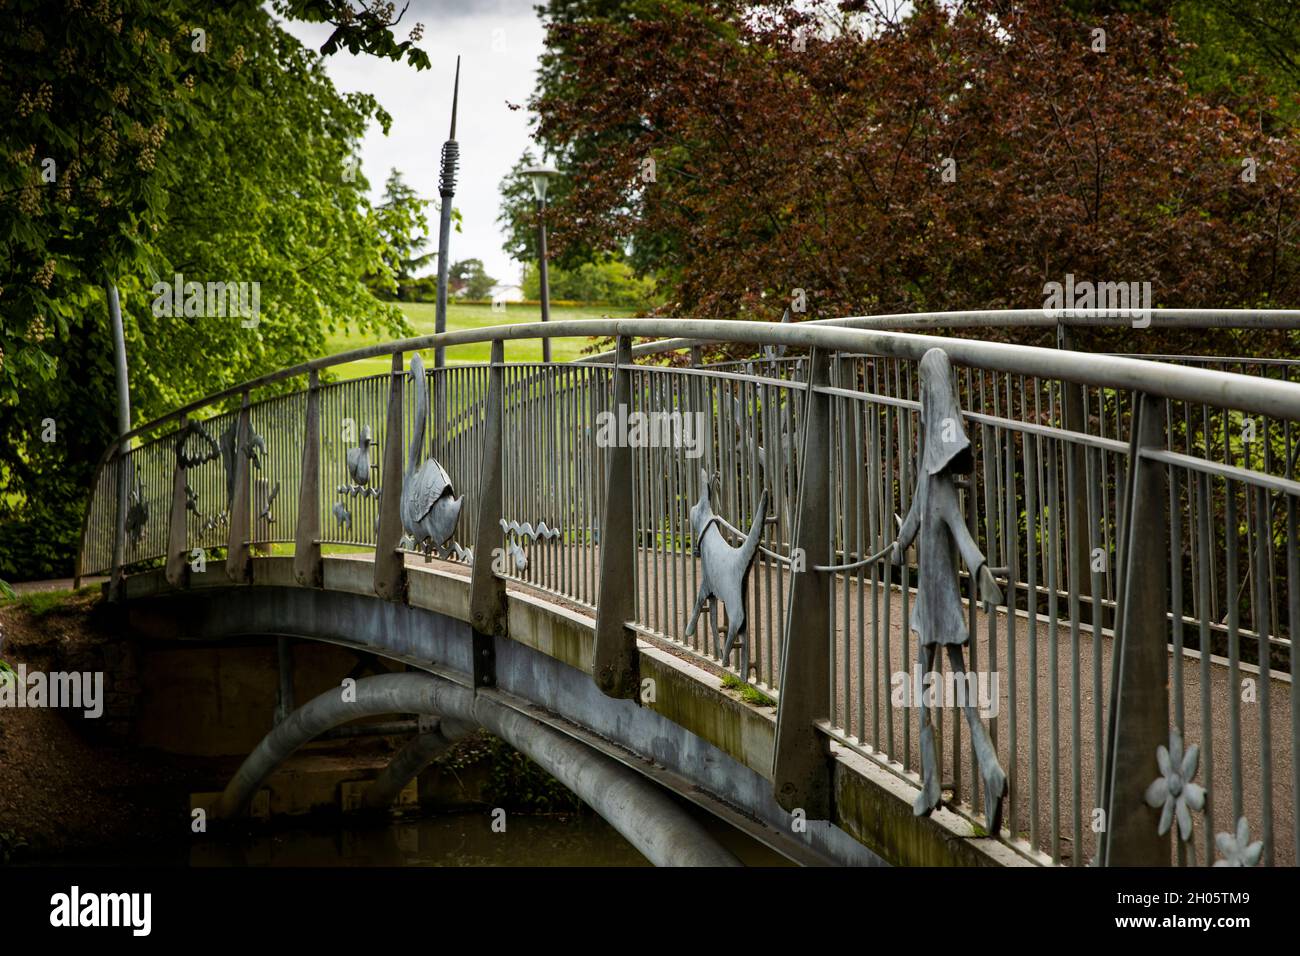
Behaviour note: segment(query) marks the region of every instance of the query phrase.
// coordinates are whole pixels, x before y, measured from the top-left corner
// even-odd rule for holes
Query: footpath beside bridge
[[[430,676],[369,685],[372,706],[407,714],[423,693],[446,722],[481,723],[535,755],[659,862],[715,863],[704,840],[646,838],[645,819],[673,816],[653,790],[670,789],[801,863],[990,865],[1204,865],[1227,856],[1288,865],[1299,861],[1294,826],[1300,790],[1300,717],[1291,690],[1300,607],[1300,362],[1182,356],[1153,361],[887,330],[1057,324],[1031,311],[844,319],[788,325],[687,320],[604,320],[509,326],[377,345],[268,375],[140,426],[104,454],[88,508],[78,575],[109,572],[107,590],[139,632],[164,640],[295,637],[374,652]],[[941,348],[969,457],[953,480],[961,521],[984,562],[951,570],[892,545],[912,505],[935,424],[926,421],[921,356]],[[925,764],[917,637],[904,624],[940,572],[961,595],[977,727],[942,695],[931,713],[942,807],[928,817],[913,814]],[[429,457],[440,463],[460,504],[454,532],[432,560],[413,551],[402,509],[412,466]],[[226,793],[234,811],[283,749],[346,713],[305,705],[273,730]],[[506,364],[508,340],[539,336],[611,336],[618,352],[568,364]],[[1299,327],[1300,312],[1156,311],[1151,335],[1171,326]],[[431,368],[417,384],[406,371],[409,352],[492,340],[491,363]],[[970,737],[985,732],[1007,781],[1000,832],[986,833],[987,764]],[[760,532],[750,566],[731,567],[699,545],[708,533],[737,546],[752,526]],[[392,374],[322,384],[321,369],[389,353]],[[694,348],[723,340],[759,347],[762,359],[703,366]],[[700,593],[725,593],[729,573],[743,586],[743,608],[709,606],[690,630]],[[1255,849],[1215,841],[1245,817]],[[626,800],[602,803],[595,773],[628,788]],[[724,637],[741,612],[746,626],[729,655]],[[636,364],[687,353],[692,364]],[[413,743],[403,771],[427,758]],[[717,520],[691,523],[703,501]],[[1081,315],[1060,326],[1117,320]]]

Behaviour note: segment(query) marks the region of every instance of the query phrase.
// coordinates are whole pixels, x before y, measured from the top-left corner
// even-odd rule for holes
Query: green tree
[[[390,172],[385,188],[383,200],[376,209],[379,228],[384,245],[382,252],[383,268],[369,279],[372,290],[382,293],[401,293],[402,285],[413,279],[415,272],[423,268],[436,257],[436,253],[419,254],[427,244],[428,221],[424,211],[429,202],[423,199],[404,181],[400,172],[394,168]]]
[[[628,262],[611,257],[604,257],[594,262],[585,262],[572,269],[550,266],[548,277],[551,298],[636,308],[649,308],[655,301],[655,283],[653,279],[637,277]],[[540,299],[540,273],[536,263],[525,263],[522,287],[525,299]]]
[[[1067,6],[1081,15],[1100,18],[1113,13],[1135,13],[1170,17],[1184,46],[1180,67],[1190,90],[1231,108],[1241,116],[1255,115],[1256,121],[1277,132],[1300,123],[1300,5],[1274,0],[1068,0]]]
[[[593,32],[664,17],[675,6],[659,0],[547,0],[536,8],[547,32],[544,53],[540,56],[537,82],[529,107],[539,114],[538,103],[590,96],[600,87],[599,64],[592,62],[584,38]],[[499,185],[502,203],[498,220],[505,232],[504,250],[517,261],[527,263],[537,260],[537,225],[535,199],[530,185],[520,171],[536,162],[537,151],[546,153],[562,171],[571,172],[596,163],[608,151],[620,151],[643,134],[644,118],[609,116],[585,129],[582,136],[567,136],[540,124],[533,135],[540,150],[526,150]],[[569,228],[562,218],[549,217],[548,224],[551,262],[560,268],[573,270],[608,257],[626,259],[640,275],[658,275],[672,271],[677,238],[668,232],[646,227],[633,236],[598,235]],[[565,209],[579,183],[570,175],[553,178],[548,191],[547,205],[557,210]],[[629,210],[634,199],[636,183],[627,180]]]
[[[448,281],[449,289],[456,294],[472,299],[482,299],[488,297],[497,280],[487,274],[481,259],[472,258],[456,262],[450,267]]]
[[[70,571],[92,468],[115,431],[114,361],[103,284],[111,278],[121,290],[135,421],[148,420],[179,402],[324,351],[326,334],[349,322],[378,336],[407,331],[399,311],[374,299],[363,280],[385,268],[378,210],[371,209],[354,154],[371,119],[387,129],[389,119],[371,96],[338,94],[323,72],[319,56],[305,49],[252,0],[194,14],[172,0],[111,0],[107,4],[12,0],[0,12],[0,88],[12,99],[0,119],[0,324],[0,574],[16,578]],[[188,281],[257,282],[261,306],[255,324],[233,317],[185,318],[156,311],[156,283],[170,283],[178,272]]]
[[[423,24],[413,24],[406,40],[398,40],[394,31],[406,14],[409,4],[404,4],[399,11],[395,3],[343,0],[276,0],[274,7],[276,12],[294,19],[331,24],[336,28],[319,51],[328,56],[344,48],[353,54],[365,53],[398,61],[405,59],[408,64],[420,70],[429,68],[430,64],[427,54],[415,45],[423,34]]]

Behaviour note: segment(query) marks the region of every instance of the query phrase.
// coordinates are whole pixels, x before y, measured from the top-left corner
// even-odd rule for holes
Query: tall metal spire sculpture
[[[455,78],[449,139],[442,146],[439,191],[441,199],[438,256],[438,279],[435,322],[435,333],[446,332],[446,319],[448,288],[449,246],[451,228],[452,200],[454,196],[459,162],[459,148],[456,135],[460,57],[458,55]],[[435,368],[442,368],[445,363],[445,348],[439,345],[435,352]]]

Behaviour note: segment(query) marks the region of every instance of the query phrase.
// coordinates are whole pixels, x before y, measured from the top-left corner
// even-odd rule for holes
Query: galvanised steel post
[[[126,518],[130,479],[130,465],[128,456],[131,446],[131,439],[122,439],[117,459],[118,475],[118,492],[115,522],[112,567],[109,590],[109,600],[118,600],[121,596],[123,585],[123,567],[125,556]],[[123,437],[131,430],[128,373],[123,323],[117,286],[110,281],[105,284],[113,335],[118,406],[118,434]]]
[[[603,693],[615,698],[636,698],[639,686],[639,664],[635,634],[627,625],[635,615],[634,589],[636,547],[633,508],[633,472],[632,449],[620,441],[606,450],[607,460],[603,518],[600,535],[599,583],[593,664],[593,677]],[[614,369],[614,414],[620,407],[631,409],[631,338],[621,335],[617,341],[617,359]]]
[[[830,527],[832,480],[830,468],[830,396],[815,390],[829,385],[829,356],[824,349],[814,348],[809,359],[808,386],[799,469],[799,481],[794,542],[791,593],[782,639],[781,673],[772,783],[778,803],[789,812],[801,808],[808,819],[829,819],[831,806],[831,777],[829,745],[814,723],[830,716],[829,686],[831,681],[829,648],[831,573],[815,571],[813,567],[834,565]]]
[[[496,570],[498,557],[503,555],[500,523],[502,516],[504,365],[504,343],[498,339],[492,343],[488,391],[486,400],[479,488],[479,504],[471,579],[470,607],[473,635],[474,673],[476,686],[490,686],[495,683],[494,638],[508,636],[506,581]]]
[[[305,429],[300,478],[300,488],[295,539],[294,575],[300,585],[319,588],[323,583],[323,573],[320,540],[320,387],[318,370],[311,370],[309,378],[309,387],[306,399]]]
[[[251,581],[251,567],[248,540],[250,529],[250,469],[251,459],[246,450],[251,437],[251,422],[250,393],[245,391],[242,397],[242,404],[235,435],[233,455],[235,471],[234,495],[230,507],[230,521],[226,565],[227,576],[233,581],[243,583]]]
[[[171,506],[169,518],[168,543],[165,572],[168,583],[177,588],[188,585],[187,538],[187,514],[186,503],[187,469],[182,460],[182,448],[178,445],[174,470]],[[188,428],[189,417],[182,417],[179,435],[184,436]],[[183,442],[183,437],[178,437],[178,442]]]
[[[1143,393],[1135,398],[1133,433],[1130,445],[1130,473],[1125,504],[1124,547],[1119,570],[1123,583],[1116,614],[1117,634],[1112,665],[1112,685],[1104,776],[1105,824],[1100,863],[1105,866],[1168,866],[1170,862],[1170,837],[1157,835],[1160,810],[1149,807],[1144,794],[1157,775],[1157,748],[1170,742],[1168,671],[1167,583],[1169,572],[1167,466],[1144,456],[1144,452],[1166,448],[1165,401]]]
[[[404,352],[393,353],[392,360],[383,453],[382,483],[379,510],[379,528],[377,533],[374,568],[374,588],[377,595],[389,601],[404,601],[406,594],[405,559],[398,546],[403,532],[400,507],[403,488],[402,446],[404,437],[403,412],[405,373],[403,362]]]

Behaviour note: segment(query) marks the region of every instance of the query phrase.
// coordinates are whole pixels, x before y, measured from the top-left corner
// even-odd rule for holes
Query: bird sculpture
[[[373,442],[371,428],[367,425],[363,426],[359,445],[346,451],[346,465],[351,484],[345,488],[349,495],[378,496],[378,489],[369,488],[371,469],[369,450]]]
[[[400,505],[402,525],[417,549],[422,550],[427,560],[435,549],[442,558],[452,551],[450,542],[457,525],[464,498],[455,498],[450,476],[434,458],[421,459],[423,452],[425,429],[430,412],[429,391],[423,361],[417,351],[411,358],[410,372],[414,379],[416,403],[414,430],[408,452]]]
[[[348,508],[341,502],[336,502],[333,507],[332,512],[339,525],[345,530],[350,531],[352,526],[352,517]]]

